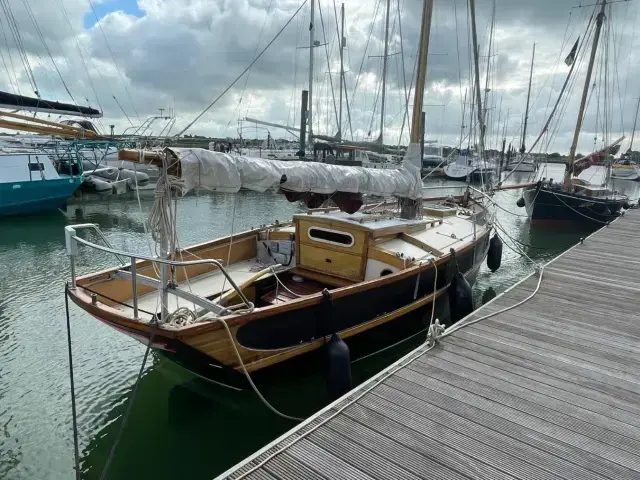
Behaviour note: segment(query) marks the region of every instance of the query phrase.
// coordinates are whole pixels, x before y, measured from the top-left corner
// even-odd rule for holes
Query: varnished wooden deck
[[[490,479],[640,479],[640,211],[635,209],[546,265],[540,291],[524,305],[453,333],[427,352],[423,346],[221,476],[234,479]],[[480,317],[518,302],[534,292],[539,277],[535,274],[475,312],[469,319]]]

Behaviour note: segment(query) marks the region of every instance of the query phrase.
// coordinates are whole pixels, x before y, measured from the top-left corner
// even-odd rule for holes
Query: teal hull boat
[[[0,216],[30,214],[54,211],[65,206],[67,201],[83,181],[81,176],[74,177],[64,177],[41,181],[29,181],[0,183]]]

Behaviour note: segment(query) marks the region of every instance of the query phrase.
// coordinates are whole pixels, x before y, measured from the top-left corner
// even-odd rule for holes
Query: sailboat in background
[[[495,30],[495,2],[494,0],[490,31],[489,42],[487,52],[487,59],[484,109],[483,105],[480,84],[479,55],[475,16],[475,2],[470,1],[471,24],[473,44],[474,84],[472,91],[475,95],[475,104],[472,104],[471,115],[472,120],[475,108],[477,114],[478,136],[478,146],[477,150],[470,145],[466,150],[460,149],[457,160],[444,167],[443,172],[447,179],[470,182],[476,181],[489,182],[497,173],[497,164],[486,156],[485,149],[486,121],[488,117],[487,101],[489,92],[490,62]],[[473,119],[469,124],[473,126]],[[471,135],[468,140],[471,144]]]
[[[54,211],[62,207],[83,182],[83,168],[76,151],[68,151],[63,155],[57,155],[55,151],[47,147],[46,136],[43,141],[29,144],[18,139],[8,137],[0,142],[0,216],[27,214]],[[92,108],[51,101],[4,92],[0,92],[0,108],[61,115],[99,118],[103,113]],[[95,137],[93,132],[77,127],[27,116],[2,110],[0,114],[0,127],[14,130],[31,132],[69,138]]]
[[[638,165],[637,160],[633,158],[633,150],[632,150],[637,122],[638,116],[638,112],[640,109],[640,99],[639,97],[637,105],[629,148],[626,153],[622,155],[619,159],[615,160],[611,166],[611,179],[620,179],[638,181],[640,180],[640,165]]]
[[[524,205],[532,221],[537,223],[558,222],[568,222],[592,229],[598,228],[619,216],[623,208],[628,208],[628,197],[609,190],[606,186],[593,185],[576,177],[592,164],[592,159],[605,156],[623,140],[620,139],[600,151],[576,160],[576,148],[584,116],[598,44],[605,16],[606,0],[601,0],[597,5],[600,9],[596,18],[595,31],[572,144],[570,150],[567,170],[562,184],[550,181],[539,181],[535,187],[524,189],[523,195]],[[571,77],[576,60],[571,59],[571,68],[567,80]],[[556,106],[556,108],[567,84],[566,80]]]

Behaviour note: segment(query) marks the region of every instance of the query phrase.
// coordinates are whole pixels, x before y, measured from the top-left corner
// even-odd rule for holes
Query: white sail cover
[[[419,170],[410,165],[405,165],[397,169],[378,169],[332,165],[309,161],[280,161],[235,155],[195,148],[169,148],[181,161],[181,176],[185,182],[188,190],[197,188],[230,193],[238,192],[242,188],[263,192],[274,187],[293,192],[308,192],[320,194],[332,194],[336,192],[359,193],[384,197],[393,196],[415,199],[420,198],[422,193],[422,184]]]

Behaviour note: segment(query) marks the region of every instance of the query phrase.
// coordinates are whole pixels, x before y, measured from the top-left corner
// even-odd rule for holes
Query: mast
[[[521,148],[519,153],[524,154],[526,150],[525,142],[526,138],[526,134],[528,117],[530,97],[532,81],[532,75],[534,63],[535,51],[535,43],[533,44],[532,61],[531,59],[530,73],[527,98],[526,105],[523,128]]]
[[[631,139],[629,149],[629,153],[630,151],[631,153],[633,144],[636,127],[638,116],[638,112],[640,108],[640,98],[638,98],[638,101],[634,121]]]
[[[426,84],[426,73],[431,22],[434,0],[424,0],[423,5],[421,29],[418,57],[416,83],[412,115],[411,134],[411,144],[419,144],[421,135],[421,118],[425,84]]]
[[[487,53],[487,60],[485,80],[484,99],[485,109],[484,107],[483,115],[485,126],[488,121],[488,115],[489,111],[488,104],[488,94],[490,90],[489,85],[490,72],[491,60],[491,54],[495,29],[495,0],[493,2],[491,26],[490,27],[489,41]],[[486,132],[483,131],[483,136]]]
[[[343,52],[345,44],[344,29],[344,15],[345,17],[344,2],[341,5],[341,22],[340,45],[340,75],[339,104],[339,108],[338,131],[338,137],[339,141],[342,141],[342,106],[344,69],[343,58]]]
[[[582,124],[593,69],[598,43],[603,21],[605,16],[605,12],[606,0],[602,0],[601,8],[596,21],[596,29],[593,41],[589,62],[586,76],[582,94],[581,102],[573,138],[569,154],[568,165],[568,169],[565,175],[565,184],[567,184],[571,176],[579,136]]]
[[[475,7],[475,0],[469,0],[469,6],[471,18],[472,35],[475,78],[475,86],[477,107],[478,123],[480,127],[479,144],[480,148],[479,154],[481,160],[484,150],[484,134],[485,130],[484,121],[484,113],[482,107],[482,100],[480,90],[480,79],[478,59],[479,55],[477,39]]]
[[[391,0],[387,0],[386,7],[385,33],[383,63],[382,82],[381,112],[380,125],[380,132],[378,141],[382,146],[384,143],[383,138],[385,107],[386,78],[387,74],[388,60],[389,29],[390,11],[390,6]]]
[[[313,134],[312,120],[313,102],[313,83],[314,63],[315,33],[314,18],[315,4],[315,0],[311,0],[310,5],[310,14],[309,37],[309,70],[308,93],[307,119],[308,125],[308,135],[310,142]]]
[[[461,149],[464,138],[465,120],[466,111],[467,93],[468,89],[466,87],[463,101],[461,126],[460,141],[460,149]]]
[[[405,155],[404,164],[416,173],[418,181],[420,178],[420,171],[422,164],[422,158],[421,154],[423,133],[422,108],[423,104],[425,84],[431,22],[434,0],[423,0],[422,20],[417,62],[416,82],[413,107],[409,146]],[[400,217],[406,219],[414,219],[422,216],[422,199],[399,198],[400,210]]]

